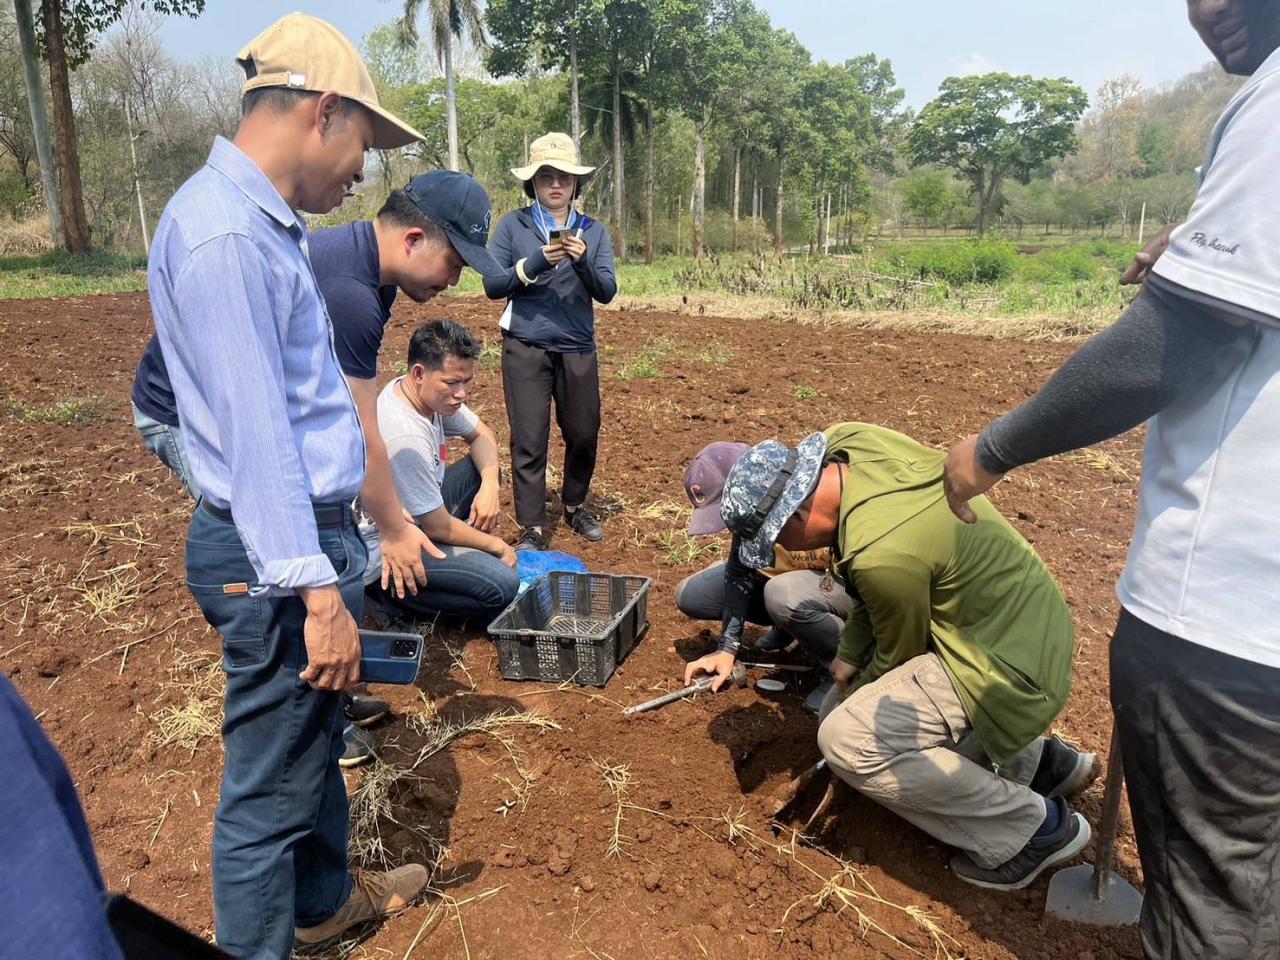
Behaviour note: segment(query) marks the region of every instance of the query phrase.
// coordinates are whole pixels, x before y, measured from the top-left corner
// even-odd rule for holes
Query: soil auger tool
[[[690,698],[710,690],[716,676],[708,676],[700,679],[688,687],[660,696],[649,701],[628,707],[623,710],[624,717],[654,710],[677,701]],[[735,664],[727,681],[720,689],[724,690],[731,686],[746,687],[746,669],[740,664]]]
[[[1056,872],[1050,881],[1046,904],[1046,913],[1066,920],[1100,926],[1117,926],[1133,924],[1138,921],[1142,905],[1142,896],[1130,883],[1112,873],[1115,839],[1118,828],[1123,779],[1118,733],[1114,729],[1106,779],[1102,814],[1096,848],[1096,864],[1091,867],[1087,863]]]
[[[811,785],[820,782],[826,783],[821,798],[799,832],[806,835],[810,828],[829,807],[834,797],[835,781],[824,758],[792,780],[774,794],[772,799],[773,809],[770,824],[779,832],[789,829],[787,821],[794,812],[799,798],[808,792]]]
[[[814,670],[814,666],[806,664],[774,663],[743,661],[738,661],[740,665],[746,669],[800,673],[808,673]]]

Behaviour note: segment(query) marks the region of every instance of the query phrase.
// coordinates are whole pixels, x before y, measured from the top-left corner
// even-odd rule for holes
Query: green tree
[[[70,72],[90,59],[98,35],[120,20],[131,0],[41,0],[37,14],[38,36],[42,55],[48,65],[54,135],[54,151],[65,244],[69,251],[79,253],[89,250],[90,237],[85,208],[74,112],[70,86]],[[205,0],[136,0],[138,6],[163,14],[175,14],[196,17],[204,10]]]
[[[684,3],[678,15],[669,19],[667,35],[661,40],[678,53],[676,59],[682,63],[680,104],[695,126],[693,252],[695,260],[700,261],[704,254],[706,195],[706,143],[708,128],[732,93],[745,84],[753,66],[752,53],[759,48],[769,29],[767,17],[748,0],[695,0]]]
[[[36,145],[31,120],[32,116],[23,80],[21,56],[16,44],[9,41],[15,32],[14,11],[0,10],[0,36],[4,41],[0,46],[0,158],[7,155],[11,160],[27,198],[33,194],[35,186]]]
[[[855,206],[868,197],[867,158],[875,153],[878,147],[871,101],[863,90],[861,72],[852,60],[836,65],[820,62],[810,67],[804,74],[801,86],[801,100],[805,114],[805,167],[813,182],[817,218],[815,240],[826,249],[830,235],[831,191],[842,188],[853,197]]]
[[[1141,199],[1150,205],[1149,219],[1158,219],[1166,225],[1184,219],[1195,196],[1195,185],[1194,176],[1190,173],[1163,173],[1143,181]]]
[[[1174,173],[1176,166],[1176,131],[1173,122],[1165,117],[1143,124],[1139,131],[1137,139],[1137,151],[1142,163],[1144,171],[1149,176]]]
[[[872,126],[875,137],[875,148],[866,157],[867,163],[878,171],[888,174],[893,174],[899,147],[907,133],[912,117],[911,112],[902,107],[906,91],[898,87],[891,60],[878,58],[873,52],[844,61],[844,69],[856,79],[857,86],[869,101]]]
[[[917,168],[901,183],[901,190],[906,210],[921,221],[926,229],[934,222],[938,221],[949,209],[952,201],[949,177],[940,170],[925,168]]]
[[[759,100],[758,109],[765,119],[763,141],[771,150],[775,168],[775,198],[774,255],[780,260],[784,251],[784,209],[787,177],[792,145],[801,142],[808,134],[808,117],[803,108],[801,97],[803,79],[810,65],[810,53],[790,31],[774,29],[757,64],[767,93]]]
[[[453,39],[462,40],[465,32],[476,46],[484,48],[487,43],[480,0],[405,0],[402,26],[406,40],[411,44],[417,41],[417,20],[422,7],[426,8],[432,45],[444,72],[446,95],[448,144],[448,169],[458,171],[458,123],[453,58]]]
[[[570,130],[575,144],[580,148],[582,135],[580,79],[580,38],[599,31],[600,0],[487,0],[485,16],[492,42],[489,48],[488,68],[495,77],[526,76],[531,66],[558,67],[568,72],[570,91]]]
[[[1079,143],[1073,128],[1088,103],[1084,91],[1068,80],[993,73],[979,76],[949,77],[941,84],[939,96],[924,107],[912,127],[905,146],[914,164],[936,164],[953,170],[969,183],[978,206],[978,232],[984,235],[1000,204],[1002,187],[1007,178],[1026,183],[1047,161],[1071,153]]]
[[[420,51],[416,45],[405,44],[405,29],[401,18],[396,18],[375,28],[363,38],[361,45],[363,57],[378,90],[380,98],[390,95],[394,90],[426,82],[427,78]]]
[[[679,23],[697,5],[697,0],[647,0],[645,9],[647,22],[644,28],[637,31],[640,47],[636,52],[634,80],[635,91],[643,107],[643,122],[645,134],[644,155],[644,193],[643,210],[644,232],[644,261],[652,264],[656,254],[655,221],[657,162],[658,111],[666,110],[679,103],[679,87],[670,82],[672,77],[677,76],[682,66],[682,51],[669,39],[675,23]]]
[[[550,127],[563,124],[563,80],[558,77],[546,77],[524,82],[495,83],[469,78],[459,78],[455,86],[460,135],[458,144],[461,168],[488,184],[510,185],[510,200],[523,201],[507,171],[520,155],[524,144]],[[397,106],[406,120],[424,133],[425,139],[417,148],[420,157],[432,166],[444,166],[449,147],[445,133],[446,101],[443,77],[401,89],[397,92]],[[498,185],[491,192],[497,195],[504,187]]]

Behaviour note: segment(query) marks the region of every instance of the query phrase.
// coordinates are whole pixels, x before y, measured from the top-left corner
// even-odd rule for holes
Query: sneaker
[[[547,549],[547,541],[538,527],[525,527],[518,541],[513,545],[514,552],[521,552],[527,550],[541,551]]]
[[[343,708],[346,721],[359,727],[366,727],[389,715],[389,704],[383,699],[365,694],[343,694]]]
[[[772,653],[781,652],[789,648],[793,641],[785,632],[775,627],[770,630],[754,642],[753,649],[762,653]]]
[[[387,872],[373,873],[357,870],[353,872],[353,890],[346,903],[330,918],[322,924],[305,928],[295,928],[295,937],[302,945],[315,945],[331,939],[358,924],[388,916],[404,908],[419,895],[429,880],[429,872],[423,865],[410,864]]]
[[[1004,863],[992,868],[978,866],[967,853],[956,853],[951,862],[951,868],[958,878],[968,883],[991,890],[1010,891],[1022,889],[1029,885],[1047,868],[1072,858],[1087,845],[1091,837],[1091,827],[1081,814],[1072,812],[1063,799],[1054,797],[1046,802],[1058,804],[1061,820],[1058,830],[1048,837],[1031,839],[1022,850]]]
[[[375,745],[371,736],[353,723],[348,723],[343,731],[345,751],[338,762],[342,768],[350,768],[367,761],[375,756]]]
[[[573,511],[565,510],[565,521],[573,532],[592,542],[598,542],[604,539],[604,532],[599,520],[582,506]]]
[[[835,685],[835,679],[828,673],[824,681],[807,695],[804,701],[804,708],[814,714],[819,714],[822,705],[828,695]]]
[[[1075,796],[1090,784],[1099,776],[1099,763],[1096,754],[1075,750],[1054,735],[1045,741],[1039,766],[1029,786],[1037,793],[1046,798]]]

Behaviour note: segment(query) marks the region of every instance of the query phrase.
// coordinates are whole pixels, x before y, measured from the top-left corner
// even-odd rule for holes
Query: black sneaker
[[[598,542],[604,539],[604,532],[599,520],[587,511],[585,507],[580,507],[573,511],[565,510],[565,521],[573,532],[592,542]]]
[[[1073,813],[1062,798],[1054,798],[1047,801],[1058,805],[1061,821],[1058,830],[1048,837],[1031,839],[1022,850],[1007,861],[994,868],[985,868],[977,865],[967,853],[958,853],[951,859],[951,869],[959,879],[982,888],[1001,891],[1010,891],[1022,889],[1029,885],[1047,868],[1072,858],[1087,845],[1091,837],[1091,827],[1081,814]]]
[[[527,550],[541,551],[547,549],[547,542],[543,535],[537,527],[525,527],[519,539],[513,546],[514,552],[521,552]]]
[[[1046,798],[1075,796],[1090,784],[1099,776],[1099,763],[1096,754],[1075,750],[1054,735],[1045,741],[1039,767],[1029,786],[1037,793]]]
[[[359,727],[366,727],[389,715],[389,704],[380,698],[365,694],[343,694],[343,708],[346,721]]]
[[[754,642],[753,649],[762,653],[774,653],[783,651],[789,648],[794,641],[788,634],[778,628],[774,627]]]
[[[339,761],[341,767],[346,768],[353,767],[367,761],[375,756],[375,745],[371,736],[353,724],[348,724],[344,729],[344,742],[345,750]]]

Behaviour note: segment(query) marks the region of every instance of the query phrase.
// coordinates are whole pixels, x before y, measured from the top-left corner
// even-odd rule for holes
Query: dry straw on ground
[[[995,337],[1005,339],[1057,341],[1088,336],[1108,326],[1116,318],[1099,315],[1074,317],[1048,314],[1019,316],[1000,315],[997,304],[979,304],[967,311],[918,309],[901,311],[858,312],[854,311],[805,311],[780,299],[697,292],[686,296],[631,298],[617,297],[608,308],[627,311],[651,310],[696,316],[701,315],[802,324],[825,328],[888,329],[919,333],[943,333]]]

